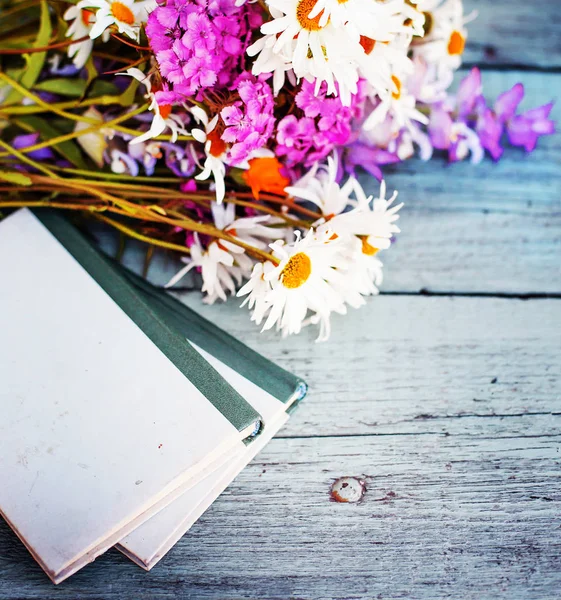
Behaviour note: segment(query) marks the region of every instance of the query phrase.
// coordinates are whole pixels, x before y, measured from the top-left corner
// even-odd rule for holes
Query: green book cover
[[[156,287],[137,275],[119,266],[121,271],[139,291],[148,303],[173,327],[182,335],[263,389],[282,402],[287,404],[287,411],[292,411],[307,393],[307,384],[301,379],[267,359],[215,325],[179,301],[164,290]]]
[[[133,287],[123,271],[117,269],[65,218],[55,211],[45,210],[37,210],[33,213],[112,299],[159,348],[162,352],[239,431],[244,431],[253,426],[254,435],[259,432],[261,425],[260,415],[196,352],[161,310],[155,310],[152,302],[146,302],[147,295],[138,293],[138,288]]]

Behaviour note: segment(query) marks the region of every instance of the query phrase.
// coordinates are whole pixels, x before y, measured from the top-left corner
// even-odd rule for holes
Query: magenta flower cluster
[[[348,143],[352,133],[352,123],[354,118],[360,116],[363,100],[361,95],[353,96],[351,106],[347,107],[343,106],[339,97],[326,97],[325,85],[317,95],[314,91],[314,84],[305,80],[295,98],[295,104],[301,110],[301,115],[289,114],[278,123],[276,155],[284,157],[288,168],[299,164],[308,167],[328,156],[338,146],[343,146]]]
[[[174,92],[188,97],[199,96],[204,91],[230,87],[240,72],[251,33],[262,24],[262,17],[258,5],[248,4],[238,7],[233,0],[170,0],[157,8],[150,14],[146,28],[146,32],[164,78],[173,85]]]
[[[373,99],[365,81],[360,79],[357,94],[352,96],[350,106],[343,106],[339,96],[327,96],[325,83],[317,90],[315,83],[304,79],[298,82],[290,70],[277,98],[273,97],[270,73],[256,77],[250,73],[252,61],[246,52],[262,25],[263,13],[259,2],[236,4],[236,0],[160,0],[161,4],[150,14],[146,28],[148,39],[157,59],[163,86],[156,92],[157,104],[183,104],[193,100],[206,104],[209,121],[219,115],[214,135],[219,134],[226,147],[226,166],[235,167],[254,157],[272,153],[280,159],[292,178],[300,176],[304,170],[334,153],[338,154],[340,170],[353,173],[360,166],[381,180],[381,167],[408,159],[418,150],[422,159],[429,159],[435,150],[446,152],[451,163],[469,158],[475,163],[482,160],[486,152],[496,161],[502,156],[504,139],[531,152],[540,136],[554,133],[554,123],[549,119],[552,103],[517,115],[525,91],[521,83],[500,96],[492,106],[482,96],[481,74],[475,67],[462,82],[454,95],[443,90],[428,101],[422,94],[430,87],[430,71],[423,61],[414,62],[418,73],[411,79],[409,91],[417,108],[428,117],[428,127],[421,119],[413,117],[402,124],[390,112],[374,131],[363,129],[365,119],[381,101]],[[193,145],[190,149],[191,155],[201,157],[202,148]]]
[[[275,126],[275,119],[273,115],[274,101],[270,86],[266,82],[244,73],[235,84],[240,99],[225,107],[221,110],[220,115],[226,127],[221,136],[222,140],[232,145],[229,150],[229,157],[231,164],[238,164],[246,160],[255,152],[267,144],[273,133]]]

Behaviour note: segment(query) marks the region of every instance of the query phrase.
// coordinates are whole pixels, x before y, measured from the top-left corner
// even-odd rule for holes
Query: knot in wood
[[[353,477],[341,477],[334,482],[331,487],[331,498],[337,502],[354,503],[361,500],[366,490],[365,482],[361,479]]]

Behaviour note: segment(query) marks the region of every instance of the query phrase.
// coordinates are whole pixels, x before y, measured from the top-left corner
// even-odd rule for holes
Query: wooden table
[[[345,318],[334,318],[331,342],[315,346],[312,331],[286,341],[257,331],[235,301],[225,306],[203,307],[197,295],[184,294],[185,301],[251,346],[310,381],[311,394],[285,428],[151,573],[143,572],[114,550],[55,589],[7,527],[0,523],[0,599],[57,599],[142,600],[187,598],[244,599],[418,598],[555,600],[561,596],[561,157],[559,136],[542,140],[533,157],[511,149],[499,165],[447,165],[439,158],[427,164],[415,160],[387,171],[388,186],[398,188],[405,205],[400,223],[403,233],[385,258],[386,276],[382,295]],[[470,26],[471,37],[465,60],[483,66],[485,91],[492,98],[520,79],[527,85],[527,107],[561,98],[561,3],[496,0],[492,3],[472,0],[464,4],[480,10],[480,18]],[[329,489],[334,479],[348,475],[364,478],[368,490],[358,505],[330,502]]]

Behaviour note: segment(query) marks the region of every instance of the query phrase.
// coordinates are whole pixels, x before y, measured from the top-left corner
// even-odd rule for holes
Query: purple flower
[[[189,82],[192,89],[196,90],[203,87],[212,87],[216,81],[216,73],[213,67],[213,62],[212,57],[208,55],[194,56],[183,66],[183,73],[185,77]]]
[[[231,105],[222,109],[221,114],[222,119],[226,125],[226,129],[221,137],[225,142],[232,143],[239,139],[243,139],[244,134],[249,125],[249,121],[245,119],[245,113],[236,105]]]
[[[238,164],[250,158],[253,153],[267,144],[273,133],[275,125],[275,120],[273,114],[274,102],[271,88],[267,82],[255,78],[247,73],[243,73],[236,83],[240,100],[233,103],[223,108],[220,114],[226,127],[221,137],[225,142],[233,144],[228,152],[232,164]]]
[[[151,46],[155,53],[163,77],[174,86],[174,91],[189,96],[196,94],[198,98],[208,88],[217,86],[232,89],[251,39],[252,33],[262,22],[260,5],[247,3],[241,6],[236,6],[235,0],[212,0],[207,4],[207,0],[168,0],[155,8],[149,16],[146,32]]]
[[[188,16],[186,31],[182,38],[182,42],[185,46],[193,51],[196,56],[200,56],[207,55],[215,49],[216,43],[216,38],[210,20],[204,14],[192,13]]]
[[[277,155],[286,157],[286,162],[289,167],[301,164],[308,166],[315,161],[309,162],[309,153],[314,143],[314,137],[317,131],[314,120],[308,117],[298,119],[293,115],[288,115],[281,120],[278,125],[276,140],[278,145],[276,151]]]
[[[505,130],[511,145],[520,146],[529,152],[534,150],[540,136],[553,134],[555,130],[555,124],[549,117],[553,104],[551,103],[525,112],[519,115],[515,114],[524,96],[524,88],[521,83],[517,83],[509,90],[499,96],[492,110],[487,107],[483,109],[476,128],[483,147],[490,153],[494,160],[498,160],[502,156],[504,149],[500,144]]]
[[[156,11],[152,12],[149,17],[146,26],[146,33],[152,49],[156,54],[166,50],[170,50],[175,40],[180,39],[182,35],[182,31],[177,23],[178,19],[176,18],[169,20],[165,17],[167,16],[160,11],[168,10],[168,7],[161,7]]]
[[[446,150],[450,148],[453,124],[450,114],[444,109],[442,105],[436,105],[431,112],[428,128],[428,130],[431,142],[434,148],[441,150]]]
[[[325,101],[325,93],[320,92],[317,96],[314,92],[314,84],[306,80],[304,80],[300,91],[295,98],[296,105],[303,110],[305,116],[313,118],[319,116],[322,112],[323,105]]]
[[[553,107],[553,103],[549,103],[540,107],[526,111],[525,113],[512,117],[507,126],[507,132],[510,143],[514,146],[522,146],[527,152],[531,152],[535,149],[539,137],[543,135],[552,135],[555,131],[555,125],[554,121],[550,120],[549,116]]]
[[[162,147],[164,151],[166,165],[177,177],[189,177],[195,172],[196,166],[193,156],[193,153],[189,151],[188,147],[185,149],[181,148],[178,144],[166,143],[162,143]]]
[[[294,167],[298,165],[308,167],[318,160],[322,160],[338,147],[348,144],[353,135],[352,126],[355,119],[359,120],[362,115],[365,97],[363,84],[359,86],[360,94],[352,96],[350,107],[343,106],[339,97],[327,97],[325,83],[316,94],[313,83],[304,80],[298,93],[295,98],[296,105],[300,110],[301,117],[296,114],[289,115],[280,121],[277,131],[277,154],[285,157],[285,161],[288,167]]]
[[[240,22],[234,17],[229,17],[219,16],[214,19],[213,23],[215,27],[215,35],[219,40],[225,52],[230,55],[237,56],[241,55],[242,51],[242,43],[238,36],[240,29]]]
[[[355,175],[356,167],[361,167],[380,181],[384,178],[380,166],[402,162],[398,155],[381,148],[370,146],[361,142],[356,142],[349,147],[344,157],[345,170],[350,174]]]
[[[466,77],[460,83],[456,97],[458,117],[462,120],[466,120],[474,110],[477,102],[482,97],[482,86],[480,70],[475,66]]]
[[[485,108],[482,115],[478,120],[476,130],[483,148],[489,152],[494,161],[498,161],[501,157],[504,151],[500,143],[504,130],[503,125],[491,109]]]
[[[172,49],[161,51],[156,55],[160,66],[161,74],[174,84],[183,83],[185,78],[183,71],[184,66],[187,65],[192,55],[191,51],[184,46],[179,39],[173,43]]]
[[[522,83],[517,83],[509,90],[501,94],[497,99],[494,106],[494,113],[499,122],[505,123],[513,117],[519,105],[523,99],[525,91]]]
[[[39,140],[39,133],[32,133],[16,136],[12,141],[12,147],[17,150],[20,150],[37,144]],[[44,161],[53,160],[55,157],[51,149],[48,147],[36,150],[27,153],[27,156],[33,160],[38,161]]]

